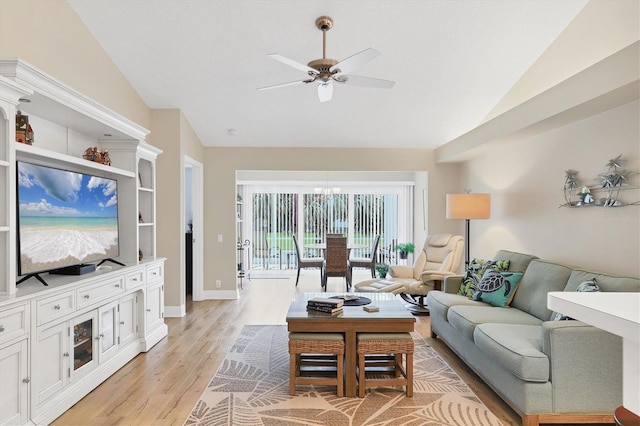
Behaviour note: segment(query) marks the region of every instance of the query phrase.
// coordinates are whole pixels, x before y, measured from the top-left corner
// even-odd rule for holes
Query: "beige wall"
[[[157,255],[166,258],[165,267],[165,305],[173,308],[184,307],[185,303],[185,283],[184,234],[185,224],[184,209],[185,201],[184,185],[185,154],[198,162],[204,162],[204,149],[192,128],[180,110],[174,109],[168,109],[158,110],[151,110],[153,132],[150,136],[150,140],[153,145],[163,150],[157,161],[157,240]],[[172,309],[171,314],[175,315],[176,311]]]
[[[236,286],[235,233],[235,178],[237,170],[372,171],[428,171],[429,211],[427,228],[432,232],[453,232],[457,228],[456,223],[444,219],[444,207],[445,193],[453,191],[458,185],[457,164],[438,165],[434,164],[434,151],[427,149],[408,149],[404,150],[386,149],[296,149],[284,148],[280,149],[224,148],[205,148],[205,161],[204,184],[206,191],[204,206],[205,222],[204,226],[205,290],[215,291],[215,279],[222,280],[222,291],[235,291]],[[223,234],[224,242],[217,243],[217,234]]]
[[[19,57],[63,82],[75,90],[144,127],[150,130],[150,112],[145,104],[65,0],[0,0],[0,56],[11,57]]]
[[[510,141],[464,164],[462,171],[464,185],[472,186],[479,191],[492,193],[492,214],[489,220],[471,221],[471,257],[491,258],[498,249],[508,249],[529,253],[568,264],[613,273],[640,276],[640,206],[605,208],[592,206],[584,208],[558,208],[564,203],[563,188],[566,169],[577,170],[583,183],[605,171],[608,160],[622,154],[627,161],[623,166],[626,170],[640,172],[640,152],[639,107],[637,101],[595,116],[531,138]],[[620,198],[628,202],[640,201],[640,189],[621,191]],[[639,186],[640,176],[636,175],[630,181]]]

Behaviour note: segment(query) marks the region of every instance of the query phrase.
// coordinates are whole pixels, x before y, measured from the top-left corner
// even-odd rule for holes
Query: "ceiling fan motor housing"
[[[331,17],[327,16],[319,16],[321,17],[317,18],[315,23],[318,29],[323,30],[323,31],[330,30],[333,26],[333,20]]]

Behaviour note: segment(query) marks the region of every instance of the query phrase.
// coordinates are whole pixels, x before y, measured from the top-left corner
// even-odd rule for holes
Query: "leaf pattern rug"
[[[183,425],[355,425],[394,425],[452,425],[461,426],[502,425],[495,416],[419,334],[414,333],[415,348],[414,359],[414,396],[410,398],[399,388],[369,388],[365,398],[336,397],[335,387],[302,385],[296,387],[296,396],[288,395],[289,371],[288,334],[285,325],[251,325],[244,328]]]

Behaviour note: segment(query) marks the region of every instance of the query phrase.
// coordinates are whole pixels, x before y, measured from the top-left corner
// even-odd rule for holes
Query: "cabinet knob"
[[[115,284],[115,285],[116,288],[120,288],[120,285],[119,284]]]
[[[138,281],[136,277],[132,278],[133,283],[134,282],[137,282]]]
[[[120,321],[120,325],[124,325],[125,323],[125,321]]]
[[[153,272],[152,275],[157,276],[157,272]]]
[[[28,377],[25,378],[21,381],[26,384],[28,384],[30,382],[30,378]]]
[[[96,340],[99,340],[100,338],[104,338],[104,333],[100,333],[96,338]]]
[[[69,355],[69,352],[66,352],[64,353],[63,354],[64,357],[69,357],[70,353]]]
[[[3,332],[5,329],[3,325],[0,325],[0,332]]]
[[[58,304],[57,304],[52,307],[56,310],[60,310],[61,308],[62,307]]]
[[[149,308],[146,309],[147,312],[151,312],[151,309]]]
[[[90,295],[89,294],[85,294],[83,297],[85,298],[83,299],[89,299],[90,297]]]

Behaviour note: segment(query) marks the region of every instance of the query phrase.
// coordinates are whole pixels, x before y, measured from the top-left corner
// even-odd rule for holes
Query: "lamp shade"
[[[446,194],[446,219],[488,219],[490,216],[490,194],[482,193],[476,194],[469,193],[465,194]]]

